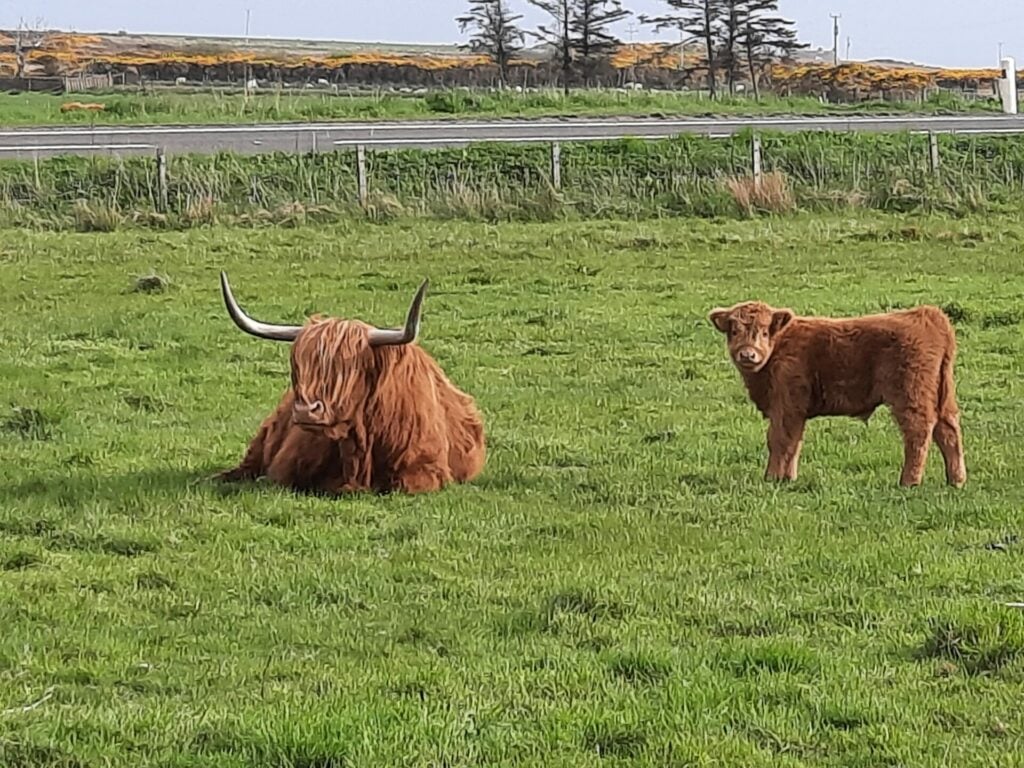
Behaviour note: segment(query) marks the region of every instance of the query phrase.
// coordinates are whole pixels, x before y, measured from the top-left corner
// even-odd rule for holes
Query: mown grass
[[[907,218],[862,215],[767,221],[491,225],[429,222],[285,229],[91,233],[6,232],[0,249],[0,692],[0,764],[7,766],[727,765],[766,766],[1022,765],[1024,614],[1000,603],[1024,597],[1020,511],[1024,497],[1021,361],[1024,229],[1015,217]],[[422,275],[432,278],[421,342],[485,411],[492,451],[479,481],[427,497],[313,499],[265,487],[219,488],[205,478],[233,463],[288,382],[287,349],[238,333],[222,310],[216,275],[226,267],[241,303],[259,318],[286,322],[315,310],[397,323]],[[956,320],[961,349],[958,372],[970,481],[961,493],[945,488],[936,450],[922,488],[898,490],[900,438],[889,418],[812,422],[797,483],[786,488],[763,483],[764,430],[705,315],[710,307],[753,296],[808,312],[852,314],[927,301],[942,304]],[[156,276],[161,290],[138,290],[140,278]]]
[[[240,92],[118,92],[59,96],[50,94],[0,94],[0,125],[84,124],[148,124],[284,122],[292,121],[526,117],[581,116],[685,116],[807,114],[942,114],[998,111],[998,101],[967,100],[944,94],[922,101],[867,101],[850,105],[824,104],[816,98],[766,96],[758,100],[742,97],[723,97],[714,101],[690,93],[599,90],[574,91],[567,96],[554,89],[522,93],[439,91],[421,95],[380,92],[376,94],[322,94],[283,92],[257,92],[247,97]],[[98,102],[107,106],[104,112],[61,111],[61,105],[70,101]]]

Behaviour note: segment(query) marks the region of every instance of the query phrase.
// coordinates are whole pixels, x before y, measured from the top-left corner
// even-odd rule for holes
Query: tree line
[[[524,29],[520,24],[524,16],[513,8],[512,0],[470,0],[466,13],[456,19],[462,31],[471,34],[464,48],[489,57],[497,68],[501,86],[507,85],[511,61],[531,42],[545,43],[552,49],[562,85],[566,93],[574,82],[588,82],[622,44],[611,27],[635,15],[618,0],[524,0],[545,13],[546,20],[534,29]],[[656,31],[671,29],[679,31],[680,41],[672,46],[678,48],[681,62],[688,44],[698,41],[703,51],[703,66],[707,71],[707,88],[713,98],[723,86],[732,94],[743,79],[748,78],[758,96],[759,73],[774,60],[786,57],[807,45],[798,41],[794,22],[778,15],[778,0],[662,0],[666,7],[661,15],[637,15],[638,21]]]

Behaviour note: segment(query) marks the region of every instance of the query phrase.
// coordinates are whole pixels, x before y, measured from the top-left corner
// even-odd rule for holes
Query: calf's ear
[[[794,319],[795,315],[793,311],[788,309],[778,309],[773,312],[771,327],[771,333],[774,334],[779,332]]]
[[[722,333],[729,333],[731,322],[731,315],[730,310],[723,308],[716,308],[709,313],[708,317],[711,323]]]

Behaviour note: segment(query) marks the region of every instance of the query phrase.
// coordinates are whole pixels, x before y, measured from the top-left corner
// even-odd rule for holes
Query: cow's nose
[[[757,360],[757,354],[754,350],[748,349],[743,349],[738,354],[738,358],[741,362],[750,363],[755,363]]]
[[[294,410],[297,416],[304,418],[315,418],[321,416],[324,410],[324,405],[322,401],[318,400],[308,404],[297,402],[294,406]]]

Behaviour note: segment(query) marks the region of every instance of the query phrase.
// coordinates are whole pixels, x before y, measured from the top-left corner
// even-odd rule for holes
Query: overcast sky
[[[20,18],[44,18],[47,26],[82,31],[116,31],[230,35],[244,33],[246,7],[252,10],[251,32],[253,36],[372,41],[440,43],[462,39],[453,19],[467,6],[467,0],[288,0],[177,0],[168,3],[149,0],[0,0],[0,27],[13,28]],[[1005,53],[1024,61],[1024,0],[779,0],[782,13],[797,21],[800,37],[816,47],[832,48],[832,28],[829,13],[842,13],[840,52],[844,56],[849,36],[851,58],[895,58],[928,64],[954,66],[996,66],[1000,41]],[[639,13],[652,13],[666,7],[663,0],[626,0],[623,4]],[[523,23],[535,23],[542,16],[523,0],[512,0],[514,6],[528,13]],[[650,31],[640,27],[635,39],[651,39]],[[623,29],[625,40],[631,36]]]

